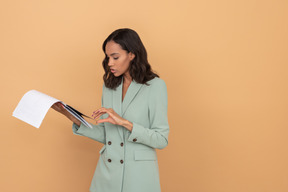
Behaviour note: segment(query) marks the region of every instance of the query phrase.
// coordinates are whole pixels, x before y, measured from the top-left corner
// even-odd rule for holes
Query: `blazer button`
[[[121,141],[120,146],[123,147],[124,143],[122,142]]]
[[[133,142],[136,142],[138,140],[135,138],[134,137]]]
[[[110,141],[108,141],[108,145],[111,145],[113,143]]]
[[[122,160],[120,160],[120,162],[122,165],[124,161]]]
[[[108,159],[109,164],[111,162],[113,161],[110,159]]]

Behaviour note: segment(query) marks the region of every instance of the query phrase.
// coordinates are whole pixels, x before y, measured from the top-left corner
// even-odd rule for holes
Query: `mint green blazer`
[[[132,80],[122,103],[122,87],[123,81],[115,90],[109,89],[103,86],[102,101],[102,106],[106,108],[113,108],[119,115],[133,123],[133,128],[131,132],[121,126],[115,125],[108,123],[102,123],[97,125],[93,125],[93,130],[81,124],[79,128],[75,123],[72,128],[75,134],[85,136],[104,144],[100,151],[100,155],[96,169],[90,187],[90,192],[160,192],[159,174],[157,157],[155,149],[162,149],[166,147],[168,143],[168,138],[169,128],[167,116],[167,91],[165,82],[159,78],[155,78],[144,84],[139,84]],[[105,118],[109,115],[105,114],[100,118]]]

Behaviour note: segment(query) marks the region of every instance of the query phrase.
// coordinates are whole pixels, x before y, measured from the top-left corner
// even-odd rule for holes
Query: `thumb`
[[[110,122],[109,121],[108,119],[101,119],[95,122],[97,123],[97,124],[106,122]]]

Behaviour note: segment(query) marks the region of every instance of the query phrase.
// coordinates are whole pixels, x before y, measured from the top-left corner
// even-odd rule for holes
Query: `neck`
[[[123,76],[124,80],[123,78],[123,83],[128,84],[130,84],[132,82],[132,78],[129,73],[125,73]]]

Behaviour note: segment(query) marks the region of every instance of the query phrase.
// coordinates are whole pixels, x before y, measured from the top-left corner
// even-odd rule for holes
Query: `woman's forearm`
[[[63,113],[65,114],[62,115],[64,115],[74,123],[78,126],[82,125],[80,124],[82,123],[71,114],[67,111]]]

